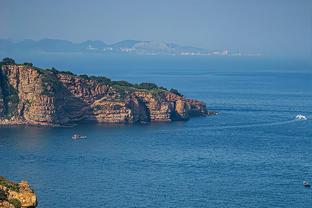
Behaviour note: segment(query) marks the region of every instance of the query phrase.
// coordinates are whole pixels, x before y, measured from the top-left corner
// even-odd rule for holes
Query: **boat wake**
[[[259,127],[272,126],[276,126],[288,124],[299,122],[301,122],[308,119],[305,116],[305,119],[298,119],[296,115],[296,118],[291,120],[274,122],[268,123],[262,123],[246,124],[236,125],[218,126],[201,125],[185,128],[188,130],[217,130],[230,129],[249,128]],[[176,129],[179,130],[185,130],[183,129]]]
[[[303,115],[299,114],[295,117],[295,119],[300,120],[307,120],[307,117]]]
[[[226,129],[243,128],[247,128],[258,127],[271,126],[275,126],[288,124],[293,123],[300,121],[301,120],[296,119],[292,119],[292,120],[276,122],[268,123],[263,123],[247,124],[238,125],[228,126],[216,126],[211,128],[214,129]]]

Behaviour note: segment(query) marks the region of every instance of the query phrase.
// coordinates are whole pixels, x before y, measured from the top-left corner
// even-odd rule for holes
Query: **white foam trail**
[[[230,126],[217,126],[211,128],[213,129],[224,129],[241,128],[245,128],[256,127],[271,126],[282,125],[286,124],[293,123],[300,121],[301,120],[294,119],[293,120],[285,121],[276,122],[270,123],[265,123],[249,124],[238,125]]]
[[[268,126],[272,126],[283,125],[298,122],[304,121],[305,120],[291,119],[293,120],[275,122],[269,123],[265,123],[247,124],[238,125],[220,126],[211,126],[205,125],[190,127],[185,128],[181,129],[175,129],[174,131],[192,130],[218,130],[227,129],[244,128],[259,127]]]

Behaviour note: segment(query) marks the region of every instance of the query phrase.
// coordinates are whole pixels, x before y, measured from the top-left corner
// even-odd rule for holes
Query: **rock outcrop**
[[[1,176],[0,177],[0,207],[3,208],[15,208],[19,207],[26,208],[33,208],[37,206],[37,197],[33,190],[31,189],[29,184],[25,181],[21,181],[20,183],[16,183],[9,180]]]
[[[0,70],[0,125],[31,125],[54,126],[64,125],[81,121],[93,121],[101,123],[126,123],[164,121],[186,120],[193,116],[204,116],[208,114],[205,104],[200,101],[186,98],[180,95],[176,90],[172,92],[164,88],[148,83],[144,83],[139,85],[130,83],[123,81],[113,81],[104,77],[89,77],[85,75],[78,76],[68,72],[63,72],[52,69],[42,70],[31,65],[13,64],[2,64]]]

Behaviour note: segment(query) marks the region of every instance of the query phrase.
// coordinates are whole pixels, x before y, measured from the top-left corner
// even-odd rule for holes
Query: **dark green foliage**
[[[1,63],[1,64],[6,65],[10,65],[15,64],[15,60],[8,57],[7,57],[3,59]]]
[[[112,81],[111,84],[113,85],[117,85],[125,87],[135,87],[135,85],[123,80],[119,81]]]
[[[59,73],[71,75],[75,75],[75,74],[69,71],[59,71]]]
[[[9,189],[17,192],[19,191],[19,185],[16,183],[12,182],[1,176],[0,177],[0,185],[4,186]]]
[[[31,67],[33,67],[33,64],[28,62],[25,62],[23,65]]]
[[[128,93],[134,91],[134,88],[128,86],[124,86],[116,84],[111,86],[113,87],[113,88],[118,91],[119,94],[121,99],[125,98]]]
[[[10,204],[14,205],[15,208],[21,208],[21,203],[18,199],[12,198],[14,199],[10,199],[9,202]]]
[[[149,90],[158,88],[158,86],[156,84],[152,83],[139,83],[141,84],[137,85],[139,89],[144,89]]]
[[[44,89],[43,94],[46,95],[50,95],[52,96],[57,90],[61,88],[61,84],[58,79],[56,75],[54,73],[52,74],[46,73],[50,71],[45,71],[42,77],[43,85]]]
[[[89,78],[92,80],[94,80],[102,84],[108,85],[111,84],[112,80],[111,82],[111,79],[108,78],[103,76],[97,76],[99,77],[95,76],[90,76]]]
[[[156,88],[149,90],[149,91],[154,94],[158,94],[163,93],[167,91],[165,88],[165,90],[161,88]]]
[[[168,91],[168,89],[164,87],[159,87],[159,89],[166,91]]]
[[[16,114],[17,112],[17,107],[19,100],[18,94],[15,88],[14,88],[9,84],[6,76],[2,74],[2,71],[0,71],[0,86],[2,90],[2,98],[4,102],[5,112],[4,110],[4,115],[9,118]]]
[[[60,72],[58,70],[53,67],[50,69],[48,69],[46,70],[55,74],[58,74]]]
[[[2,200],[6,200],[7,199],[6,192],[4,190],[0,189],[0,202]]]
[[[170,88],[170,92],[175,94],[179,96],[184,96],[179,92],[178,91],[178,90],[172,88],[171,90]]]
[[[89,79],[88,75],[82,74],[84,75],[80,75],[78,76],[84,79]]]

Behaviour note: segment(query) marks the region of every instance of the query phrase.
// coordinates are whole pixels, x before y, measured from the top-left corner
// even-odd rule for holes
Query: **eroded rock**
[[[83,121],[94,121],[100,123],[127,123],[182,120],[186,120],[193,116],[203,116],[207,115],[206,105],[201,101],[185,98],[178,94],[173,93],[163,88],[159,88],[150,90],[142,89],[133,85],[129,86],[119,85],[113,82],[107,83],[103,83],[98,77],[92,78],[85,76],[78,76],[71,73],[48,70],[44,70],[29,66],[13,64],[14,65],[2,65],[0,72],[0,125],[30,125],[53,126],[63,125]]]

